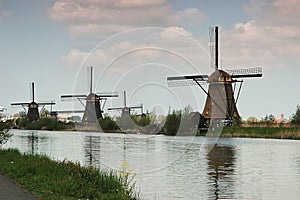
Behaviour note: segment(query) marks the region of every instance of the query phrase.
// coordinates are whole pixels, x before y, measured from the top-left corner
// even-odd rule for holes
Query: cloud
[[[250,3],[245,5],[244,7],[244,11],[250,15],[253,19],[258,21],[258,18],[261,24],[266,26],[269,25],[280,26],[284,25],[295,26],[299,26],[299,21],[300,13],[298,12],[300,8],[300,0],[268,0],[264,1],[256,0],[251,0]]]
[[[172,68],[179,70],[182,70],[182,73],[189,73],[187,72],[195,73],[195,68],[202,66],[208,66],[209,60],[207,53],[203,49],[204,47],[195,41],[191,39],[192,35],[193,34],[181,27],[171,27],[162,29],[154,28],[138,29],[134,32],[130,32],[126,35],[121,35],[120,38],[116,37],[106,41],[95,49],[90,52],[84,51],[77,49],[72,49],[63,59],[65,65],[77,67],[81,65],[86,66],[99,66],[103,69],[110,65],[108,72],[114,75],[121,75],[136,66],[147,63],[155,63],[168,65]],[[182,67],[186,65],[186,69]],[[209,67],[204,68],[209,70]]]
[[[182,11],[178,11],[180,12],[178,13],[183,24],[185,23],[190,24],[197,24],[202,22],[206,20],[207,19],[207,15],[199,10],[198,8],[187,8]]]
[[[7,11],[3,10],[5,11],[0,11],[0,19],[2,19],[8,17],[12,14],[10,11]]]
[[[127,8],[138,7],[143,7],[148,6],[161,5],[166,3],[166,1],[164,0],[119,0],[121,1],[117,1],[113,4],[117,7],[123,7]]]
[[[52,20],[66,23],[71,34],[75,36],[88,35],[92,34],[93,35],[97,34],[101,36],[107,36],[127,29],[138,27],[146,27],[153,26],[157,27],[162,26],[164,27],[177,25],[201,23],[206,19],[206,15],[197,8],[188,8],[181,11],[176,10],[165,0],[113,0],[109,1],[95,0],[89,0],[85,1],[77,0],[72,1],[62,0],[57,0],[49,10],[49,15]]]
[[[287,60],[293,63],[299,63],[298,59],[298,55],[300,55],[300,25],[298,21],[300,14],[298,11],[300,8],[300,0],[275,0],[268,4],[263,1],[253,0],[247,5],[245,5],[244,10],[249,14],[253,15],[253,20],[243,23],[236,23],[233,28],[222,32],[221,37],[222,58],[231,65],[237,65],[238,60],[241,62],[254,65],[259,65],[259,63],[264,63],[266,64],[265,68],[274,69],[277,67],[279,68],[284,65]]]
[[[70,24],[67,29],[71,35],[75,37],[86,36],[91,36],[97,38],[99,38],[99,33],[100,35],[100,37],[113,35],[113,34],[125,31],[126,30],[132,29],[134,27],[127,25],[107,24],[87,23],[83,24]]]
[[[1,6],[0,8],[0,20],[8,17],[12,15],[12,12],[7,10],[1,10]],[[0,0],[0,5],[3,3],[3,2],[4,1]]]

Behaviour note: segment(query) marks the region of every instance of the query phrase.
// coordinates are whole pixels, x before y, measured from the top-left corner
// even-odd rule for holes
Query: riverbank
[[[222,131],[221,137],[232,137],[253,138],[263,138],[282,139],[287,139],[300,140],[300,128],[295,127],[291,128],[283,127],[224,127]]]
[[[123,200],[139,199],[135,192],[127,185],[124,182],[121,178],[117,176],[115,172],[109,172],[101,171],[93,167],[83,167],[76,163],[65,161],[60,162],[52,160],[46,156],[40,155],[22,154],[17,150],[7,149],[9,150],[0,150],[0,174],[4,175],[18,184],[25,190],[29,192],[39,199],[101,199],[125,199]]]

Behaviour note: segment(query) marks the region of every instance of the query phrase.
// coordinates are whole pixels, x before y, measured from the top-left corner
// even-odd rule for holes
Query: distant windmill
[[[77,98],[77,99],[85,108],[83,117],[82,122],[85,124],[92,124],[96,122],[99,118],[103,118],[102,114],[107,98],[114,97],[118,97],[118,94],[114,93],[94,93],[92,88],[93,84],[93,67],[90,67],[90,90],[88,95],[80,94],[62,95],[61,97],[62,99],[71,98]],[[83,101],[85,101],[85,105],[84,103]]]
[[[212,34],[210,38],[211,50],[211,54],[215,61],[214,66],[215,70],[210,76],[206,75],[193,75],[187,76],[167,77],[168,84],[170,87],[183,86],[198,85],[204,92],[207,95],[204,109],[202,113],[202,118],[207,119],[204,121],[217,120],[227,120],[230,124],[234,118],[239,117],[239,114],[236,105],[240,92],[244,78],[262,77],[262,68],[258,67],[245,69],[229,70],[220,70],[218,63],[218,28],[216,25],[211,32]],[[234,97],[234,93],[236,89],[236,83],[240,83],[239,86],[236,97]],[[208,91],[205,90],[202,85],[206,83],[209,83]],[[232,85],[234,82],[234,88]]]
[[[0,118],[5,116],[7,115],[2,113],[5,111],[7,111],[7,108],[1,107],[0,108]]]
[[[39,106],[43,106],[43,109],[46,105],[50,105],[51,107],[51,112],[52,110],[52,105],[56,105],[55,104],[53,101],[40,103],[35,102],[35,93],[34,82],[31,83],[32,95],[32,101],[28,103],[11,103],[11,106],[16,106],[21,105],[24,109],[26,113],[26,108],[24,107],[28,107],[27,116],[27,120],[30,122],[35,121],[39,119],[39,112],[38,108]]]
[[[127,106],[126,101],[126,92],[125,90],[123,94],[124,96],[124,107],[118,107],[112,108],[108,108],[108,110],[115,110],[122,111],[121,115],[122,117],[127,116],[129,116],[131,114],[131,110],[137,109],[141,109],[141,114],[143,114],[143,104],[135,106]]]
[[[0,108],[0,112],[5,112],[3,111],[7,110],[7,108],[1,107]]]

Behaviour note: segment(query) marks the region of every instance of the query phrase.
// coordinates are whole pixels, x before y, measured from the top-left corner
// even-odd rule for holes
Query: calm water
[[[118,169],[125,159],[136,174],[135,181],[143,199],[233,199],[300,199],[300,141],[261,139],[219,139],[214,147],[214,140],[201,137],[176,137],[114,134],[70,132],[26,131],[13,131],[14,136],[3,148],[14,147],[23,152],[45,154],[55,159],[61,160],[66,159],[79,162],[83,165],[91,165],[105,169]]]

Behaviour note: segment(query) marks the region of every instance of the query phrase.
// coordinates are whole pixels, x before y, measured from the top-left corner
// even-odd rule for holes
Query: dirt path
[[[0,175],[0,200],[37,200],[37,198],[26,192],[14,183],[9,179],[4,176]]]

